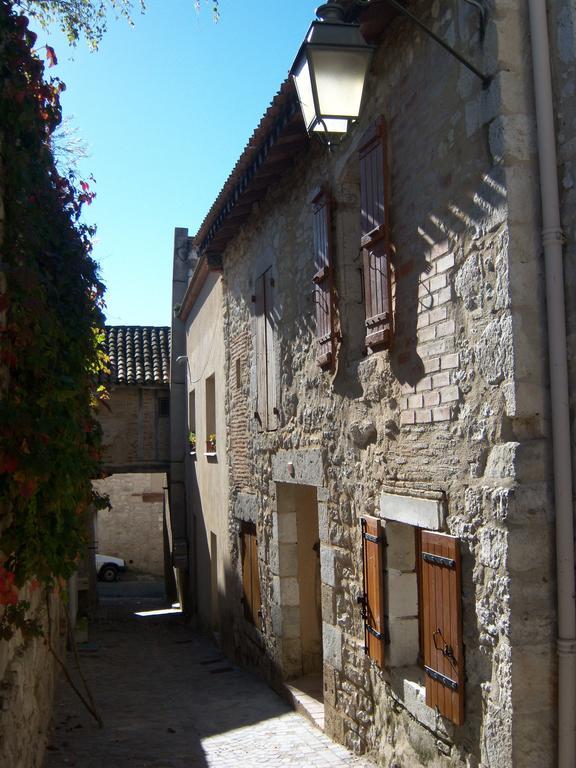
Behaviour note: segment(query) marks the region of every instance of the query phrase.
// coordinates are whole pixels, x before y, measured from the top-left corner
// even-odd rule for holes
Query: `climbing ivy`
[[[98,476],[100,432],[92,410],[98,395],[94,383],[106,360],[99,346],[102,341],[104,288],[91,255],[93,229],[80,221],[82,207],[92,201],[93,193],[87,181],[77,181],[73,174],[61,177],[55,165],[49,138],[61,119],[59,96],[65,85],[57,78],[44,78],[44,64],[34,52],[35,34],[28,29],[28,18],[15,12],[11,1],[0,0],[0,268],[5,289],[0,299],[0,368],[4,374],[0,382],[0,548],[0,604],[5,606],[0,626],[5,637],[7,613],[12,614],[14,627],[34,631],[26,622],[17,593],[31,579],[50,588],[75,570],[77,557],[83,546],[86,520],[92,498],[91,479]],[[55,52],[45,50],[51,64]]]

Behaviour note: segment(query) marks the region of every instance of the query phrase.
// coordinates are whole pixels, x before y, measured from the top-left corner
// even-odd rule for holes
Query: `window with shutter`
[[[260,613],[261,601],[256,528],[253,523],[243,523],[240,534],[241,538],[241,552],[243,595],[244,615],[247,620],[256,626],[260,627]]]
[[[263,430],[274,430],[277,426],[276,377],[274,339],[275,320],[274,313],[274,281],[271,267],[257,278],[255,285],[255,294],[253,298],[255,306],[255,339],[256,357],[257,391],[256,416],[260,425]]]
[[[364,623],[366,652],[375,662],[379,667],[384,668],[384,648],[385,644],[384,625],[384,588],[383,527],[380,519],[367,516],[362,519],[362,533],[364,577],[363,615]]]
[[[359,149],[361,208],[361,245],[363,253],[364,286],[366,321],[366,346],[373,349],[389,348],[391,342],[392,332],[391,270],[390,263],[390,241],[388,209],[388,171],[386,149],[385,121],[381,118],[365,134]]]
[[[464,720],[464,688],[465,684],[461,605],[461,566],[459,540],[449,535],[423,530],[421,534],[421,599],[424,665],[426,684],[426,704],[436,710],[459,726]]]
[[[316,312],[317,361],[319,366],[323,369],[329,369],[333,367],[334,361],[334,346],[335,336],[334,332],[333,291],[333,270],[331,224],[331,199],[327,188],[322,188],[313,193],[311,200],[313,209],[314,225],[314,261],[315,273],[313,277],[314,287],[314,300]]]

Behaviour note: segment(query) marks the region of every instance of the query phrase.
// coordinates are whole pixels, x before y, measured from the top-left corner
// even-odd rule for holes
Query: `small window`
[[[464,720],[464,688],[465,684],[461,605],[461,572],[459,540],[454,537],[402,523],[387,521],[385,529],[385,551],[381,520],[365,516],[362,522],[364,562],[364,585],[363,612],[365,632],[365,650],[378,666],[408,670],[421,665],[421,685],[425,684],[427,705],[455,723],[462,724]]]
[[[259,628],[261,624],[261,601],[258,556],[258,550],[255,524],[244,522],[241,527],[240,534],[241,544],[243,599],[244,615],[247,621]]]
[[[205,399],[206,449],[206,453],[216,453],[216,404],[215,381],[215,375],[213,374],[205,380]]]
[[[159,417],[169,417],[170,413],[170,399],[166,397],[161,397],[158,401],[158,413]]]
[[[195,390],[190,390],[188,397],[188,425],[189,431],[188,438],[191,452],[196,452],[196,413]]]

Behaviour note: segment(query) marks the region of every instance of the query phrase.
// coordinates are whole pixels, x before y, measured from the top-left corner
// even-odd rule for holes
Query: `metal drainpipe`
[[[529,0],[532,57],[534,82],[542,214],[542,237],[545,265],[553,451],[553,466],[556,518],[557,591],[558,635],[558,768],[574,768],[576,764],[576,618],[574,559],[574,526],[572,496],[572,473],[569,400],[562,245],[563,237],[561,228],[548,29],[545,0]]]

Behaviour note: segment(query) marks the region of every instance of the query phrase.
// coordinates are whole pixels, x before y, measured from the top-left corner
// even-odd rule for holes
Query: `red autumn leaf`
[[[50,45],[46,45],[45,50],[46,48],[46,57],[49,63],[49,67],[55,66],[58,62],[57,57],[54,50]]]
[[[13,591],[1,594],[0,595],[0,605],[13,605],[17,604],[18,600],[18,596],[16,592]]]
[[[80,181],[80,185],[82,189],[84,192],[88,192],[89,190],[89,185],[88,183],[84,181]]]
[[[0,474],[5,473],[13,473],[16,469],[18,465],[17,457],[12,456],[4,456],[0,458]]]
[[[23,498],[28,499],[32,497],[36,493],[38,486],[38,482],[33,478],[29,479],[20,484],[20,492]]]

